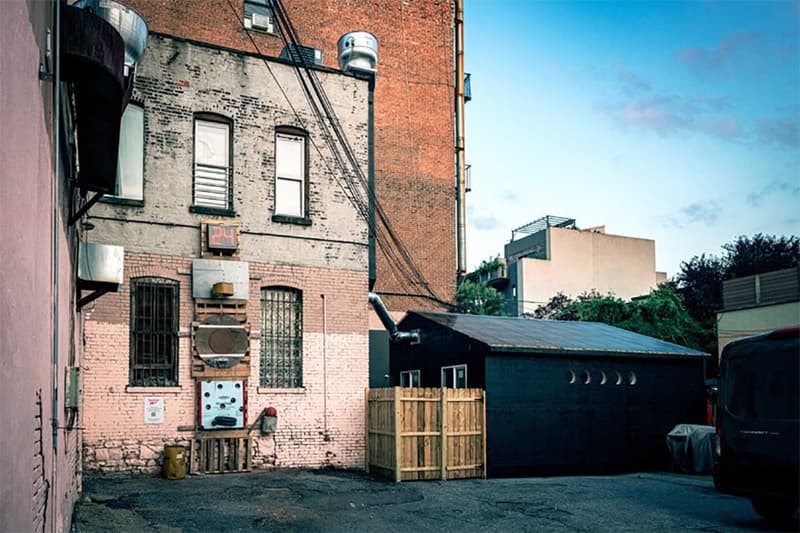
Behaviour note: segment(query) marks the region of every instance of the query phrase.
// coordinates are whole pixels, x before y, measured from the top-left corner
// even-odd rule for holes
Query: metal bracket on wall
[[[77,310],[80,311],[84,306],[105,294],[111,290],[109,289],[98,289],[87,295],[79,298],[77,305]]]
[[[74,214],[69,218],[68,225],[72,225],[76,222],[98,201],[103,197],[104,193],[98,192],[93,196]]]

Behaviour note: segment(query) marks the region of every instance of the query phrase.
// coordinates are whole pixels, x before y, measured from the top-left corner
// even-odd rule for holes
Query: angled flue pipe
[[[408,342],[415,344],[420,342],[420,336],[419,331],[400,331],[378,294],[372,292],[368,293],[370,303],[373,307],[386,330],[388,331],[391,341],[396,342]]]

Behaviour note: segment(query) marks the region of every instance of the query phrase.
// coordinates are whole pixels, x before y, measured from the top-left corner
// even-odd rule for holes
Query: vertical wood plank
[[[402,463],[401,456],[402,452],[401,447],[401,412],[400,387],[394,387],[394,430],[395,466],[395,482],[401,482],[401,467]]]
[[[247,472],[251,470],[251,437],[249,436],[247,437],[246,454],[247,458],[246,462],[246,466]]]
[[[370,417],[369,415],[370,407],[369,403],[370,399],[370,389],[365,387],[365,471],[368,476],[370,473],[369,464],[370,466],[370,449],[372,438],[369,433],[370,429]]]
[[[448,423],[448,414],[447,405],[448,389],[444,387],[440,389],[441,421],[441,454],[440,479],[444,480],[447,479],[447,467],[448,455],[447,451],[448,447],[447,437]]]

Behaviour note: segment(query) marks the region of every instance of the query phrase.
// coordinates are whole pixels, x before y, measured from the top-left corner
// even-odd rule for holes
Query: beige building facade
[[[559,293],[574,297],[586,292],[595,291],[603,295],[610,294],[625,299],[647,294],[666,278],[665,273],[655,272],[655,241],[647,239],[608,234],[603,226],[579,230],[573,220],[554,217],[546,217],[527,226],[526,236],[512,241],[505,246],[508,282],[506,292],[513,311],[518,315],[530,313]]]

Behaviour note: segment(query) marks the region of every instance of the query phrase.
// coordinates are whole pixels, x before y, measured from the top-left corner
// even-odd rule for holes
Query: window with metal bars
[[[154,277],[145,277],[131,279],[130,338],[130,386],[174,386],[178,385],[177,372],[179,312],[179,282],[170,279]]]
[[[213,208],[225,210],[231,209],[232,199],[231,136],[231,123],[223,117],[202,115],[195,118],[194,127],[195,132],[194,181],[193,202],[194,206]]]
[[[302,336],[303,332],[302,315],[302,291],[293,288],[272,286],[261,288],[261,334],[260,383],[262,387],[281,388],[294,388],[302,386]]]

